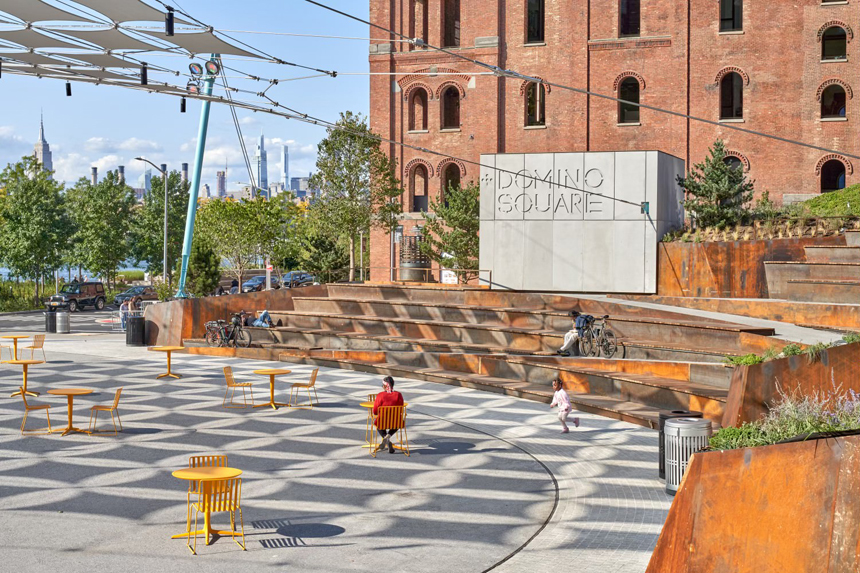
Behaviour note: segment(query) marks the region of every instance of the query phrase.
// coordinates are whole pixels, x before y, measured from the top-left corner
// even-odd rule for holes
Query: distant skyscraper
[[[181,166],[181,182],[187,182],[188,180],[189,167],[188,163],[182,163]]]
[[[289,167],[289,147],[285,144],[282,149],[283,157],[282,156],[283,163],[281,177],[281,189],[285,190],[290,188]]]
[[[151,190],[152,169],[146,169],[140,177],[138,181],[138,187],[144,190],[148,194]]]
[[[226,171],[218,171],[216,175],[217,179],[216,188],[218,198],[225,198],[227,195],[226,175]]]
[[[39,140],[36,144],[34,150],[34,156],[41,165],[42,165],[43,171],[53,172],[52,157],[49,144],[45,139],[43,117],[40,120],[40,129]],[[51,174],[50,178],[53,178]]]
[[[262,189],[268,189],[267,157],[267,153],[265,149],[265,145],[264,136],[261,132],[255,156],[256,174],[256,185]]]
[[[203,184],[202,189],[202,197],[205,198],[210,198],[212,197],[211,190],[210,186],[207,184]]]

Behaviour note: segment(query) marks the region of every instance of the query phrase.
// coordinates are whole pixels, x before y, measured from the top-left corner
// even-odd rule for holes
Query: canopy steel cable
[[[244,139],[237,113],[234,105],[232,105],[233,99],[228,85],[226,76],[222,76],[221,79],[226,91],[226,95],[227,99],[230,103],[229,107],[232,115],[237,134],[250,181],[252,188],[256,189],[257,187],[246,145]]]
[[[422,41],[420,43],[404,35],[371,22],[313,0],[304,1],[358,22],[378,29],[407,40],[416,45],[447,54],[489,70],[499,77],[508,77],[547,85],[561,89],[629,105],[699,122],[716,126],[807,148],[860,160],[860,156],[783,137],[737,126],[732,124],[707,119],[650,105],[633,102],[605,94],[548,81],[544,79],[520,73],[513,70],[504,70],[498,67],[463,55],[455,51],[441,47],[434,46]]]

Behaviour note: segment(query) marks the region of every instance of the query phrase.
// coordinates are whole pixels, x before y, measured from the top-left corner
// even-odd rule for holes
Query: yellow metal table
[[[52,389],[47,391],[48,394],[55,395],[66,396],[68,403],[68,427],[63,431],[62,435],[65,436],[72,432],[89,433],[88,431],[73,427],[73,401],[75,396],[87,395],[93,393],[93,390],[81,388],[70,388],[66,389]]]
[[[28,367],[31,365],[42,364],[44,361],[36,360],[19,360],[15,360],[7,361],[3,361],[3,363],[8,364],[19,365],[23,367],[23,383],[22,387],[24,394],[31,396],[39,396],[38,392],[29,391],[27,388],[28,375]],[[10,395],[13,397],[20,395],[22,391],[19,390]]]
[[[256,374],[270,377],[270,401],[267,403],[255,405],[255,408],[270,406],[277,411],[278,406],[285,406],[289,407],[290,403],[279,403],[275,402],[274,391],[275,377],[279,375],[286,375],[291,373],[291,370],[281,369],[264,369],[253,371]]]
[[[151,347],[150,350],[158,352],[165,352],[167,355],[167,372],[158,376],[157,375],[157,380],[164,377],[181,378],[181,375],[176,374],[171,371],[171,354],[172,352],[184,350],[184,347],[174,346],[161,346],[159,347]]]
[[[12,339],[14,344],[14,360],[18,360],[17,349],[18,351],[18,339],[26,339],[31,337],[28,335],[6,335],[1,337],[4,339]]]
[[[222,535],[229,535],[240,534],[240,531],[222,530],[216,530],[212,529],[210,516],[211,512],[210,501],[213,483],[219,481],[230,479],[240,476],[243,472],[239,469],[228,467],[199,467],[176,470],[171,474],[175,477],[185,481],[200,481],[203,499],[204,517],[204,529],[173,535],[171,539],[185,538],[195,535],[204,534],[206,538],[206,545],[210,545],[210,538],[213,534]]]

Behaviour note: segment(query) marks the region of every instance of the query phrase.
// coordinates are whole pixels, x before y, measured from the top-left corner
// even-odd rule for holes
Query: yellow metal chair
[[[24,348],[24,350],[28,349],[31,350],[31,359],[34,359],[35,351],[37,350],[41,350],[43,355],[43,359],[46,363],[48,362],[44,350],[45,334],[39,334],[33,336],[33,344]]]
[[[405,406],[386,406],[380,408],[371,432],[371,442],[370,453],[375,458],[381,446],[381,437],[378,430],[399,430],[396,434],[398,443],[393,445],[394,449],[403,451],[408,457],[410,454],[406,429],[406,415]],[[391,436],[392,441],[395,436]]]
[[[25,412],[21,427],[21,435],[33,435],[50,434],[52,431],[50,421],[49,411],[52,406],[47,404],[35,405],[31,405],[28,403],[26,394],[23,392],[23,388],[20,388],[21,392],[21,396],[24,402]],[[27,431],[25,428],[27,418],[30,412],[35,411],[40,411],[44,410],[46,413],[48,424],[47,432],[39,430],[33,430]]]
[[[373,429],[373,419],[372,408],[368,408],[368,412],[366,424],[366,429],[365,442],[369,445],[371,443],[371,439],[370,435]],[[368,393],[368,402],[375,403],[377,394],[373,393]]]
[[[195,510],[194,531],[198,531],[198,522],[200,511],[206,512],[207,506],[211,513],[220,512],[230,512],[231,537],[242,549],[246,551],[242,510],[240,505],[241,499],[241,478],[227,479],[211,483],[211,491],[208,496],[200,494],[196,503],[190,503],[189,508]],[[241,534],[241,542],[236,539],[235,513],[238,509],[240,518]],[[197,533],[193,534],[194,544],[192,549],[191,542],[191,536],[189,536],[187,544],[192,553],[196,554]]]
[[[228,455],[202,455],[189,457],[188,468],[208,467],[228,467]],[[191,506],[191,495],[202,495],[202,488],[199,481],[189,481],[189,488],[187,496],[187,531],[190,532]]]
[[[13,347],[10,345],[0,344],[0,360],[2,360],[2,353],[3,349],[8,350],[9,356],[9,360],[14,360],[15,358],[14,354],[13,353]]]
[[[237,383],[234,378],[232,369],[229,365],[223,369],[227,385],[224,398],[221,405],[225,408],[244,408],[248,406],[247,397],[245,393],[245,388],[249,388],[251,397],[251,405],[254,406],[253,390],[251,389],[253,384],[249,382],[243,383]],[[243,404],[241,405],[234,402],[236,388],[242,388]],[[228,394],[230,395],[228,402]]]
[[[313,397],[316,397],[316,403],[319,405],[318,397],[316,392],[315,385],[316,379],[320,368],[317,368],[312,371],[309,383],[295,383],[291,386],[291,390],[289,402],[292,407],[303,409],[313,409],[314,405],[313,401]],[[295,392],[295,398],[297,402],[300,389],[306,389],[309,397],[309,401],[308,405],[293,403],[293,395]],[[311,394],[311,389],[313,389],[314,394],[312,398]]]
[[[116,420],[119,420],[119,431],[123,431],[122,423],[118,411],[118,406],[123,388],[116,389],[115,398],[112,405],[96,405],[91,407],[91,415],[89,429],[90,434],[97,433],[107,433],[105,432],[97,432],[94,430],[97,420],[98,412],[107,412],[110,414],[112,423],[114,428],[114,436],[117,436],[117,429]],[[114,419],[114,413],[116,413],[116,419]]]

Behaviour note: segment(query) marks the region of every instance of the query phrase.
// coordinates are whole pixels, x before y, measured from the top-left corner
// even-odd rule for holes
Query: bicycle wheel
[[[206,333],[205,339],[208,346],[212,347],[216,347],[221,346],[221,336],[219,331],[215,330],[209,329]]]
[[[608,358],[612,358],[617,351],[617,340],[615,334],[611,330],[606,330],[602,341],[601,348],[604,357]]]
[[[593,345],[593,340],[592,335],[590,331],[586,330],[583,334],[578,340],[579,344],[579,355],[583,357],[590,356],[592,351]]]
[[[249,331],[243,328],[237,331],[236,338],[236,347],[247,348],[251,345],[251,335]]]

